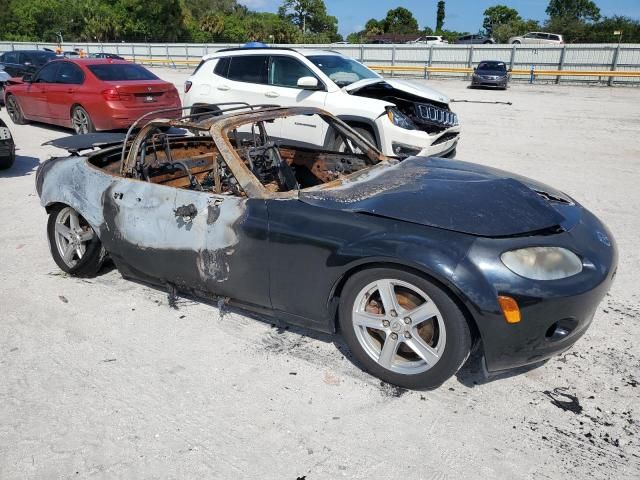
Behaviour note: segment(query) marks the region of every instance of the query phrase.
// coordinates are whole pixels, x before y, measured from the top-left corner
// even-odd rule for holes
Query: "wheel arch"
[[[3,99],[5,107],[6,110],[6,107],[7,101],[9,97],[12,97],[15,101],[20,109],[22,114],[22,117],[27,120],[29,120],[29,119],[25,114],[21,104],[20,103],[19,96],[16,94],[12,92],[7,92],[5,91],[4,97]]]
[[[45,205],[44,206],[45,210],[48,215],[50,215],[58,208],[62,208],[67,207],[71,208],[77,212],[81,215],[94,231],[98,238],[101,240],[101,232],[100,225],[96,224],[76,206],[65,202],[60,200],[53,200]]]
[[[381,144],[381,139],[379,131],[374,120],[365,117],[348,115],[338,115],[337,117],[348,125],[353,128],[362,128],[370,132],[373,136],[376,142],[376,145],[379,149]],[[329,133],[324,143],[332,141],[329,137]]]
[[[384,268],[399,269],[422,277],[436,285],[444,291],[460,309],[464,316],[471,331],[474,347],[481,339],[481,335],[475,318],[472,314],[468,306],[468,300],[465,295],[450,282],[433,272],[409,263],[394,259],[387,259],[383,260],[372,260],[354,265],[344,272],[334,285],[330,293],[328,301],[328,307],[333,322],[333,327],[337,332],[338,326],[338,309],[341,295],[345,285],[352,276],[362,271],[377,268]]]
[[[208,103],[202,103],[198,102],[200,103],[195,103],[191,105],[190,110],[190,114],[204,113],[209,111],[213,113],[219,112],[221,110],[216,104]]]

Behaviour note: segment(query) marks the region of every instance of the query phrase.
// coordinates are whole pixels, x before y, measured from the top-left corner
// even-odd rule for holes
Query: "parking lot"
[[[640,476],[640,247],[640,127],[640,89],[516,84],[506,91],[471,90],[460,80],[429,81],[429,85],[460,102],[453,105],[464,128],[457,158],[509,170],[552,185],[568,193],[600,217],[614,233],[620,250],[620,266],[613,289],[603,302],[588,333],[570,351],[538,367],[486,379],[476,354],[454,378],[435,391],[408,391],[383,384],[354,365],[341,339],[278,324],[276,320],[180,298],[176,310],[169,306],[166,292],[123,280],[111,266],[93,280],[64,276],[50,257],[45,230],[47,218],[35,191],[35,171],[40,161],[65,152],[40,144],[72,132],[45,125],[14,126],[4,110],[0,113],[15,137],[19,157],[12,169],[0,172],[0,279],[0,478],[246,478],[267,479],[398,478],[436,480],[464,478],[636,478]],[[182,88],[187,72],[157,69],[156,74]]]

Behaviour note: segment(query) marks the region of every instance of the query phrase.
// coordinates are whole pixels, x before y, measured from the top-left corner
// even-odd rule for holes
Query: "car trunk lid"
[[[103,82],[110,87],[108,91],[119,98],[125,105],[133,108],[142,106],[153,105],[161,106],[172,105],[178,95],[176,89],[172,84],[162,81],[157,80],[142,82],[138,81],[134,82]]]

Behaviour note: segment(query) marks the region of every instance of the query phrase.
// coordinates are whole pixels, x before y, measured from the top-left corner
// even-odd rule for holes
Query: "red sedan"
[[[27,75],[21,79],[11,79],[5,90],[5,103],[8,114],[15,124],[24,124],[31,120],[73,128],[78,135],[100,130],[128,129],[141,115],[160,109],[182,107],[179,95],[173,84],[163,81],[142,66],[125,61],[109,59],[62,59],[49,62],[31,76]],[[159,114],[162,118],[174,118],[181,115],[180,110]]]

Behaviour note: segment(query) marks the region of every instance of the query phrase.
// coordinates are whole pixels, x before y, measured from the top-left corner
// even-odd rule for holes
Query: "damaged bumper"
[[[387,155],[403,157],[419,155],[420,156],[427,156],[446,157],[451,155],[455,150],[460,139],[461,129],[460,125],[454,126],[437,133],[430,133],[420,130],[410,130],[401,128],[394,125],[387,125],[386,128],[380,128],[381,136],[381,150]],[[388,121],[385,116],[381,121]]]

